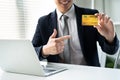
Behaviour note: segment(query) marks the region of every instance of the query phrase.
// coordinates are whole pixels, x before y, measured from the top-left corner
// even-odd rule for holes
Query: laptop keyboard
[[[51,69],[45,69],[43,70],[47,73],[56,71],[57,70]]]

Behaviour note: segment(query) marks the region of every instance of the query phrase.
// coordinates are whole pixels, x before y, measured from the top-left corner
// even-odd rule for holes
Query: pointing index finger
[[[65,40],[70,39],[70,35],[65,35],[67,36],[63,36],[55,39],[57,40],[55,41],[61,41]]]

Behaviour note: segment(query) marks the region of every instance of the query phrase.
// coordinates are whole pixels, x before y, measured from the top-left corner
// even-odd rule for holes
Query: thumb
[[[57,30],[55,28],[51,36],[49,37],[51,38],[55,38],[57,34]]]

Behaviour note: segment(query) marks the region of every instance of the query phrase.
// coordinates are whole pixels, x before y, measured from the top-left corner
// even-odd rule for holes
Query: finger
[[[64,48],[64,45],[62,45],[59,43],[57,47],[57,52],[59,53],[63,52]]]
[[[102,13],[95,13],[94,15],[100,18],[101,16],[102,18]]]
[[[105,23],[109,23],[108,22],[110,19],[111,18],[106,15],[105,18]]]
[[[56,41],[57,46],[59,43],[60,46],[64,46],[64,41]]]
[[[65,50],[63,49],[62,49],[58,52],[61,53]]]
[[[94,26],[98,31],[101,27],[101,25],[100,24]]]
[[[100,13],[99,19],[102,23],[103,21],[104,23],[105,15],[104,13]]]
[[[104,19],[105,14],[103,13],[95,13],[95,16],[97,16],[99,20]]]
[[[104,25],[105,15],[104,13],[100,13],[96,14],[98,17],[98,24],[103,25]]]
[[[64,41],[60,41],[61,46],[64,46]]]
[[[101,21],[101,13],[95,13],[94,15],[98,17],[98,23],[102,22]]]
[[[57,34],[57,30],[55,28],[51,36],[49,37],[51,38],[55,38]]]
[[[96,13],[93,15],[98,16],[99,16],[99,13]]]
[[[69,35],[65,35],[67,36],[63,36],[55,39],[57,40],[55,41],[61,41],[65,40],[70,39],[71,36]]]

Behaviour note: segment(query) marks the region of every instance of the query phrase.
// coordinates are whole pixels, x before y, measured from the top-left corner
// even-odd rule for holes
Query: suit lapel
[[[57,28],[58,28],[57,22],[57,18],[56,9],[51,15],[51,24],[52,28],[58,30]]]
[[[81,24],[82,20],[82,15],[83,9],[81,8],[77,8],[79,7],[75,6],[75,10],[76,16],[77,26],[79,39],[81,46],[82,51],[84,54],[84,28]]]

